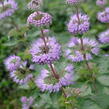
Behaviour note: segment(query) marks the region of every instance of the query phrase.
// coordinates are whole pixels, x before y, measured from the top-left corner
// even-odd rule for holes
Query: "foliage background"
[[[33,12],[28,10],[26,6],[29,1],[30,0],[16,0],[17,3],[18,1],[19,8],[13,16],[2,20],[0,22],[0,109],[21,109],[21,106],[20,97],[25,95],[28,96],[33,95],[37,98],[35,103],[39,105],[37,109],[67,109],[67,108],[63,106],[63,102],[59,102],[61,98],[60,93],[56,93],[52,94],[46,93],[45,94],[40,92],[39,89],[34,89],[36,90],[30,89],[28,90],[24,87],[20,87],[12,81],[9,77],[9,73],[8,70],[7,72],[3,63],[5,58],[12,54],[16,54],[22,57],[24,60],[29,58],[28,55],[28,48],[32,41],[39,37],[39,33],[40,33],[38,29],[33,27],[27,27],[26,24],[27,17]],[[74,102],[77,105],[78,109],[109,109],[109,57],[105,57],[101,54],[105,53],[109,53],[108,52],[109,47],[107,45],[103,45],[102,48],[106,48],[101,51],[100,57],[95,57],[94,61],[92,62],[96,62],[98,70],[97,69],[96,85],[97,89],[97,93],[93,92],[91,84],[87,84],[88,89],[87,87],[83,92],[84,92],[82,97],[78,98],[76,103]],[[67,31],[66,25],[69,19],[69,16],[75,11],[73,6],[72,9],[65,5],[64,0],[45,0],[44,6],[43,9],[44,11],[50,13],[53,17],[53,23],[50,28],[51,28],[51,35],[56,36],[60,43],[63,44],[63,48],[68,41],[72,36]],[[89,32],[83,36],[93,38],[97,38],[98,33],[99,33],[109,28],[109,24],[105,24],[101,23],[96,19],[96,15],[98,11],[103,10],[97,6],[96,7],[95,0],[84,0],[84,2],[81,7],[82,7],[82,11],[86,12],[90,17],[91,26]],[[84,87],[86,83],[87,78],[87,74],[83,74],[84,70],[81,74],[77,75],[79,79],[76,84],[71,87]],[[35,74],[37,75],[39,73],[39,69],[41,69],[41,66],[36,65],[36,70]],[[67,62],[66,61],[63,57],[59,62],[59,63],[55,63],[61,65],[59,64],[61,61],[63,66],[63,61]],[[20,30],[16,32],[15,27],[17,24]],[[77,72],[80,66],[81,65],[77,64],[76,63],[77,70]],[[109,5],[109,0],[107,5],[108,7]],[[83,77],[86,76],[86,78]]]

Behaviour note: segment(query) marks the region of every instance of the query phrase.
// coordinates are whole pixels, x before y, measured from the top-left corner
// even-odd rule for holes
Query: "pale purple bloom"
[[[67,86],[74,83],[73,80],[74,80],[73,75],[73,67],[70,66],[67,66],[67,68],[65,68],[65,70],[60,73],[59,76],[60,76],[58,80],[53,77],[50,72],[51,71],[49,71],[45,69],[41,70],[41,73],[38,77],[35,82],[36,82],[36,85],[40,88],[42,92],[45,91],[54,92],[58,92],[62,87],[63,86]],[[69,68],[68,67],[70,67],[70,72],[69,70],[68,72]],[[51,81],[53,81],[54,80],[53,84]],[[47,81],[48,79],[48,83]]]
[[[20,71],[16,71],[18,70],[11,72],[10,71],[10,76],[14,82],[15,82],[21,85],[26,84],[31,80],[32,77],[33,79],[33,75],[31,74],[25,74],[25,72],[23,73]]]
[[[48,26],[52,23],[52,16],[50,14],[39,11],[37,12],[35,12],[30,15],[27,20],[28,23],[31,24],[32,24],[37,27]]]
[[[107,2],[107,0],[97,0],[96,3],[96,5],[100,6],[104,6]]]
[[[82,1],[80,0],[66,0],[66,3],[70,5],[75,5],[80,3]]]
[[[27,97],[26,96],[22,96],[21,101],[22,103],[26,103],[27,101]]]
[[[4,62],[5,65],[7,70],[11,71],[15,70],[19,68],[21,63],[21,58],[19,56],[11,55],[13,56],[9,56]]]
[[[43,30],[44,34],[47,34],[51,31],[49,29],[45,29]]]
[[[99,34],[99,41],[102,43],[109,43],[109,29]]]
[[[36,11],[40,9],[43,3],[43,1],[41,0],[31,0],[28,4],[28,9],[35,10]]]
[[[77,14],[76,14],[72,16],[71,17],[69,22],[67,26],[68,26],[68,31],[73,34],[82,34],[88,31],[89,29],[90,24],[89,21],[89,17],[86,15],[79,13],[77,17]]]
[[[105,8],[106,9],[102,12],[98,12],[97,16],[98,20],[104,23],[109,23],[109,7]]]
[[[70,73],[73,71],[74,67],[70,64],[65,68],[65,72],[66,71]]]
[[[60,58],[61,52],[61,47],[59,43],[58,43],[54,37],[45,37],[46,43],[46,48],[44,42],[42,38],[40,38],[33,43],[31,47],[30,52],[32,56],[32,61],[39,64],[48,64],[53,62],[54,61],[58,60]]]
[[[22,107],[22,109],[30,109],[30,106],[31,108],[34,102],[34,98],[32,96],[28,98],[26,96],[22,96],[24,97],[21,97]]]
[[[105,54],[102,56],[108,57],[109,55],[109,54]]]
[[[84,60],[83,52],[81,48],[81,42],[79,38],[73,37],[68,44],[68,48],[65,52],[66,57],[70,60],[74,62],[79,62]],[[99,47],[97,42],[94,40],[87,38],[83,38],[83,43],[86,56],[86,60],[88,60],[92,59],[92,54],[98,55],[99,51]]]
[[[11,16],[15,11],[16,9],[17,11],[17,3],[13,0],[6,0],[2,2],[0,2],[0,19],[2,19],[8,16]]]

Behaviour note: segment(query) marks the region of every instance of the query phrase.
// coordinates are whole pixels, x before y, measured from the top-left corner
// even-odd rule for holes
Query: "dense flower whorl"
[[[57,92],[61,89],[62,86],[67,86],[74,83],[73,80],[74,80],[73,75],[73,67],[69,66],[67,66],[67,70],[65,67],[65,70],[61,73],[58,75],[60,76],[59,80],[58,80],[53,77],[52,76],[50,72],[48,70],[44,69],[42,70],[40,75],[38,77],[35,82],[36,82],[36,84],[41,90],[42,91]]]
[[[32,0],[32,1],[28,3],[28,9],[35,10],[36,10],[36,11],[40,9],[43,3],[43,0]]]
[[[107,2],[107,0],[97,0],[96,3],[96,5],[100,6],[104,6]]]
[[[80,0],[66,0],[66,3],[70,5],[76,5],[80,3],[82,1]]]
[[[33,77],[33,76],[30,72],[34,70],[35,69],[33,64],[28,64],[28,62],[26,61],[23,62],[22,61],[18,69],[11,72],[10,73],[10,78],[15,82],[18,84],[22,85],[23,84],[28,84],[29,81],[30,83],[30,81]]]
[[[17,11],[17,3],[13,0],[5,0],[4,2],[0,2],[0,19],[2,19],[8,16],[11,16],[15,11],[16,9]]]
[[[5,65],[7,70],[11,71],[15,70],[19,68],[21,63],[21,58],[19,56],[11,55],[13,56],[9,56],[4,62]]]
[[[107,30],[106,31],[99,34],[99,41],[102,43],[109,43],[109,29]]]
[[[102,12],[98,12],[97,16],[98,20],[102,22],[103,23],[109,23],[109,6],[108,8],[104,8],[106,9]]]
[[[59,43],[58,43],[54,37],[45,37],[46,43],[46,48],[44,42],[42,38],[40,38],[33,43],[31,48],[30,51],[30,52],[32,56],[32,61],[39,64],[49,64],[53,62],[54,61],[58,60],[60,58],[61,52],[61,47]]]
[[[68,26],[68,31],[73,34],[82,34],[88,31],[89,29],[89,25],[90,25],[89,21],[89,17],[86,15],[82,15],[84,14],[79,13],[78,17],[77,14],[76,14],[72,16],[71,17],[69,22],[67,26]]]
[[[81,42],[79,38],[73,37],[68,44],[68,48],[65,52],[65,54],[69,60],[73,61],[74,62],[79,62],[85,60],[83,54],[85,51],[86,56],[86,60],[88,60],[92,59],[92,54],[98,55],[97,54],[99,53],[99,49],[98,44],[95,40],[92,40],[88,38],[83,38],[83,41],[84,51],[82,50],[81,46]]]
[[[52,16],[47,13],[46,13],[39,11],[37,12],[35,12],[30,15],[27,20],[28,23],[31,24],[32,24],[37,27],[48,26],[52,23]]]
[[[30,109],[30,108],[33,104],[34,102],[34,98],[32,96],[28,98],[26,96],[22,96],[21,99],[22,105],[22,109]]]
[[[16,71],[11,72],[10,75],[10,79],[11,77],[13,81],[18,84],[22,85],[23,84],[27,84],[33,76],[32,74],[25,74],[21,72],[16,70]]]

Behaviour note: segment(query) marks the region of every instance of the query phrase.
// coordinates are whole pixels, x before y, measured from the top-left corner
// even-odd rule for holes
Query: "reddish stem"
[[[49,64],[49,66],[52,72],[53,77],[57,79],[58,81],[60,77],[59,76],[56,71],[56,70],[53,65],[54,64]],[[43,30],[41,29],[42,38],[44,42],[46,49],[47,47],[45,37]],[[63,93],[65,98],[67,97],[67,95],[64,90],[63,87],[61,89]]]
[[[81,49],[83,52],[83,57],[86,63],[88,69],[91,73],[91,69],[89,63],[87,62],[86,53],[84,53],[85,49],[84,48],[83,40],[84,39],[80,38],[81,44]]]

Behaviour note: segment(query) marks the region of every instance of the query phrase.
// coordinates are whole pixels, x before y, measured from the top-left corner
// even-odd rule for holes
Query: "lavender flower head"
[[[40,10],[41,7],[43,3],[43,0],[32,0],[32,1],[28,3],[28,9],[35,10],[37,11]]]
[[[98,12],[97,16],[98,20],[102,22],[103,23],[109,23],[109,7],[105,8],[106,9],[102,12]]]
[[[66,3],[70,5],[76,5],[80,3],[82,1],[80,0],[66,0]]]
[[[12,78],[14,82],[21,85],[26,84],[28,83],[33,76],[32,74],[23,74],[22,72],[18,71],[14,71],[10,73],[10,77]]]
[[[51,73],[52,72],[45,69],[41,70],[41,73],[38,77],[35,82],[36,82],[36,85],[40,88],[42,92],[46,91],[53,92],[58,92],[61,88],[63,86],[67,86],[74,83],[73,80],[74,80],[73,75],[73,67],[70,65],[69,65],[63,70],[65,71],[63,71],[57,74],[59,74],[59,79],[58,80],[53,77]]]
[[[7,70],[11,71],[15,70],[19,68],[21,63],[21,58],[19,56],[11,55],[13,56],[9,56],[4,62],[5,65]]]
[[[76,14],[72,16],[71,17],[69,22],[67,26],[68,27],[68,31],[73,34],[82,34],[88,31],[89,29],[89,25],[90,25],[89,21],[89,17],[86,15],[82,15],[84,14],[79,13],[78,17],[77,14]]]
[[[51,15],[47,14],[49,13],[43,13],[45,12],[37,11],[39,12],[35,12],[30,15],[27,20],[28,23],[31,24],[32,24],[37,27],[48,26],[52,23],[52,19]]]
[[[23,109],[30,109],[30,106],[31,108],[34,102],[34,98],[32,97],[26,98],[28,97],[24,96],[22,98],[21,96],[22,108]]]
[[[102,43],[109,43],[109,29],[107,30],[106,31],[99,34],[99,41]]]
[[[6,0],[2,2],[0,2],[0,19],[2,19],[8,16],[11,16],[15,11],[16,9],[17,11],[17,3],[13,0]]]
[[[100,6],[104,6],[107,2],[107,0],[97,0],[96,3],[96,5]]]
[[[81,47],[81,42],[79,38],[73,37],[68,44],[68,48],[65,52],[66,57],[70,60],[74,62],[79,62],[85,60],[83,55],[83,51]],[[86,60],[88,60],[92,59],[92,54],[97,55],[99,53],[99,49],[98,44],[95,40],[92,40],[88,38],[84,38],[83,41],[84,50],[86,55]]]
[[[59,43],[58,43],[54,37],[45,37],[46,43],[46,47],[42,38],[40,38],[33,43],[30,50],[30,54],[32,55],[32,61],[39,64],[49,64],[53,62],[54,61],[58,60],[60,58],[61,52],[61,47]]]
[[[27,67],[27,61],[24,62],[23,61],[18,70],[13,70],[15,71],[10,72],[10,76],[13,80],[15,82],[18,84],[23,85],[23,84],[27,84],[33,77],[34,76],[30,73],[31,72],[29,71],[34,69],[33,65],[30,65],[27,69],[26,65]]]

